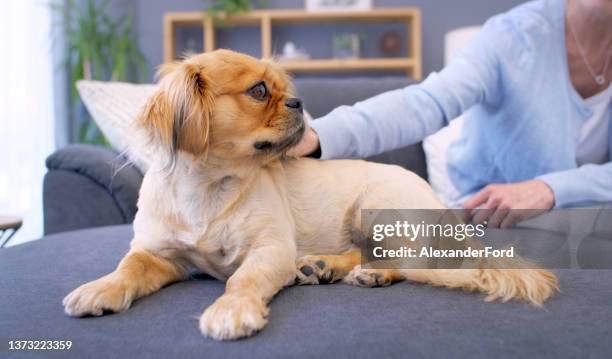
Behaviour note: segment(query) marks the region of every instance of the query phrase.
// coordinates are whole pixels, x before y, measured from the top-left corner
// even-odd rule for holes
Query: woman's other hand
[[[523,220],[534,217],[553,208],[555,202],[554,193],[550,187],[543,181],[539,180],[529,180],[529,181],[507,184],[496,184],[488,185],[464,203],[463,207],[467,209],[473,209],[470,213],[472,223],[483,223],[486,221],[488,227],[497,228],[508,228]]]
[[[312,128],[308,127],[299,143],[287,151],[287,156],[298,157],[306,156],[316,151],[319,147],[319,139],[318,135]]]

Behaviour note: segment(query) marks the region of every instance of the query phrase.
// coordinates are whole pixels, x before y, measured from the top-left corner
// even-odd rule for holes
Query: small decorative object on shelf
[[[302,60],[306,60],[310,59],[310,55],[302,48],[298,48],[293,42],[288,42],[284,45],[282,54],[276,57],[277,60],[283,62],[281,61]]]
[[[313,12],[338,11],[366,11],[372,8],[372,0],[305,0],[306,10]]]
[[[188,38],[185,45],[184,56],[188,57],[195,54],[199,52],[197,48],[196,40],[194,38],[190,37],[191,38]]]
[[[384,56],[391,57],[396,57],[400,54],[402,38],[401,38],[400,34],[395,31],[387,31],[380,36],[379,43],[379,49]]]
[[[360,57],[360,38],[359,34],[351,33],[340,33],[338,34],[334,34],[332,40],[332,54],[333,58],[338,59],[356,59]]]

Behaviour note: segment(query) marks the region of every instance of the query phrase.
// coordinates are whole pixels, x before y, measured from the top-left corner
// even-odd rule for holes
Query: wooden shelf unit
[[[352,71],[361,70],[379,70],[384,71],[395,70],[403,70],[409,76],[417,80],[421,80],[422,72],[421,33],[421,16],[419,8],[409,7],[401,8],[383,8],[362,12],[308,12],[304,10],[256,10],[246,13],[232,16],[223,21],[230,26],[259,26],[261,30],[261,49],[263,58],[272,58],[272,26],[278,24],[310,24],[336,22],[406,22],[407,56],[390,58],[330,59],[316,59],[293,61],[284,61],[278,62],[290,72]],[[176,47],[176,29],[180,26],[203,26],[204,51],[211,51],[216,48],[215,34],[217,26],[214,20],[203,12],[173,12],[164,14],[164,62],[170,62],[175,60]]]

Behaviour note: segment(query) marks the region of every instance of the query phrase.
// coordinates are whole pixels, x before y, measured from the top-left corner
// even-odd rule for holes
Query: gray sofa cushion
[[[127,223],[124,215],[113,196],[109,192],[107,188],[91,178],[70,170],[52,170],[47,173],[44,179],[44,194],[43,198],[44,208],[44,226],[45,234],[50,234],[77,229]]]
[[[74,144],[60,149],[47,158],[46,165],[49,171],[45,177],[43,193],[44,209],[45,235],[69,230],[123,223],[130,223],[134,220],[139,189],[142,182],[142,175],[136,167],[126,163],[125,157],[120,155],[116,152],[102,147],[82,144]]]
[[[33,339],[66,339],[74,341],[72,351],[54,354],[59,358],[139,358],[273,358],[278,357],[317,358],[522,358],[612,358],[612,271],[568,270],[558,271],[562,292],[548,302],[543,310],[518,302],[490,303],[482,302],[482,295],[404,282],[385,288],[364,289],[341,284],[287,288],[271,302],[270,323],[262,332],[251,338],[234,342],[216,342],[199,335],[197,318],[223,291],[223,283],[204,276],[170,286],[136,302],[128,312],[96,318],[74,319],[64,315],[60,300],[71,290],[112,270],[126,251],[132,234],[131,226],[116,226],[63,233],[0,251],[0,286],[3,290],[0,311],[0,332],[3,339],[2,357],[24,358],[50,356],[41,352],[19,353],[6,351],[6,340],[10,338]]]

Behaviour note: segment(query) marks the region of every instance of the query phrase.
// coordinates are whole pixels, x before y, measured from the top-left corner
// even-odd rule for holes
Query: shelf
[[[342,71],[365,70],[375,70],[379,69],[398,70],[409,70],[414,67],[414,60],[409,58],[387,59],[329,59],[293,61],[279,61],[278,63],[284,68],[289,71],[298,72],[321,71]]]
[[[335,21],[374,21],[390,21],[395,20],[400,21],[421,14],[417,8],[382,8],[380,9],[373,9],[368,11],[356,12],[333,11],[327,12],[309,12],[298,10],[283,10],[271,11],[267,14],[274,22],[290,22],[294,23]]]
[[[309,12],[301,9],[279,10],[256,10],[237,15],[233,15],[218,24],[203,11],[197,12],[177,12],[164,14],[164,62],[174,61],[176,52],[175,35],[177,26],[202,26],[204,31],[204,51],[211,51],[217,48],[216,43],[216,29],[221,26],[259,26],[261,30],[261,51],[263,59],[272,57],[272,33],[273,25],[282,24],[311,24],[335,22],[402,22],[406,24],[406,35],[408,55],[402,58],[351,59],[343,60],[332,59],[322,60],[310,60],[282,62],[283,67],[291,72],[306,72],[370,70],[405,70],[408,75],[417,80],[421,79],[421,20],[420,9],[413,7],[381,8],[364,11],[349,11]]]
[[[227,24],[239,25],[256,24],[263,18],[267,18],[276,23],[288,22],[293,23],[310,23],[345,21],[390,21],[395,20],[399,21],[411,17],[420,16],[420,10],[417,8],[386,8],[374,9],[367,11],[351,11],[309,12],[302,10],[254,10],[243,14],[233,15],[227,19],[223,20]],[[184,25],[188,25],[201,24],[207,16],[204,12],[177,12],[164,14],[166,18],[177,24]]]

